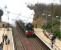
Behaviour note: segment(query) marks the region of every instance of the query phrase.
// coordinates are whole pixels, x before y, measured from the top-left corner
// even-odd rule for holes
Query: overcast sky
[[[28,3],[33,3],[31,4],[40,3],[48,4],[51,3],[56,3],[60,4],[60,0],[27,0]]]
[[[27,6],[28,4],[32,4],[35,5],[37,3],[45,3],[43,4],[55,3],[59,4],[60,2],[60,0],[0,0],[0,9],[1,7],[4,11],[4,15],[2,17],[2,21],[8,22],[11,23],[12,24],[13,23],[14,25],[15,20],[19,20],[20,19],[24,21],[25,23],[28,22],[32,22],[33,20],[34,11],[29,9]],[[7,11],[10,11],[9,15],[7,13]],[[3,8],[6,6],[7,6],[7,9]],[[9,22],[8,20],[8,16],[9,16]]]

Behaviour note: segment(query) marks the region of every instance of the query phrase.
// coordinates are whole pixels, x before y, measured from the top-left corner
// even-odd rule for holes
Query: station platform
[[[14,43],[12,33],[12,28],[9,28],[9,31],[7,31],[7,28],[0,28],[0,42],[1,44],[2,40],[3,33],[5,36],[5,33],[8,37],[10,41],[10,42],[7,46],[5,43],[4,41],[3,48],[2,50],[15,50],[14,45]]]
[[[49,38],[43,33],[43,29],[39,28],[34,28],[35,34],[38,38],[44,42],[46,46],[50,48],[50,50],[61,50],[61,39],[60,41],[57,37],[56,39],[52,49],[51,45],[52,45],[50,38]],[[46,33],[48,33],[47,31]]]

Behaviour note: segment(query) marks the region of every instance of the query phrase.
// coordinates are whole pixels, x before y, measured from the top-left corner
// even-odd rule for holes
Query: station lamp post
[[[54,11],[54,7],[53,6],[54,6],[52,2],[52,9],[51,15],[52,19],[51,18],[52,23],[52,27],[51,31],[53,34],[53,21]]]
[[[61,15],[60,17],[60,36],[61,34]],[[61,0],[60,1],[60,7],[61,5]]]
[[[7,30],[8,32],[9,30],[9,13],[11,12],[7,11],[7,6],[6,6],[4,7],[6,12],[7,12],[8,19]]]
[[[9,13],[11,12],[7,11],[8,19],[8,27],[7,31],[9,31]]]

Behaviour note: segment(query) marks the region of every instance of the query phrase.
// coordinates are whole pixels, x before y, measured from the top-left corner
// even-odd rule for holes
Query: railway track
[[[21,37],[19,36],[17,31],[15,27],[13,31],[14,32],[14,36],[13,34],[14,38],[15,48],[15,50],[26,50],[24,47],[24,46],[21,40]]]
[[[17,26],[17,27],[13,29],[14,31],[14,38],[16,50],[48,50],[50,49],[46,46],[45,45],[45,44],[36,37],[27,38],[26,36],[21,29]]]

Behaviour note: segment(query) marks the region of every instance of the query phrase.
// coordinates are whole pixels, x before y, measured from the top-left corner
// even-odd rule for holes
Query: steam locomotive
[[[34,35],[34,31],[32,23],[28,23],[25,25],[22,21],[18,21],[16,22],[18,25],[23,31],[27,37],[33,36]]]

